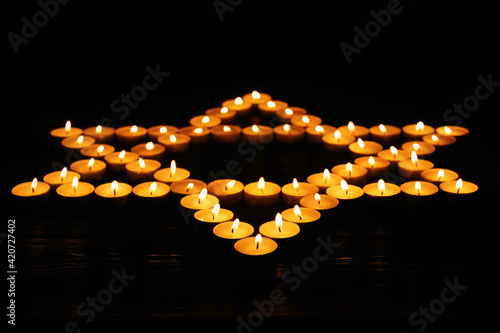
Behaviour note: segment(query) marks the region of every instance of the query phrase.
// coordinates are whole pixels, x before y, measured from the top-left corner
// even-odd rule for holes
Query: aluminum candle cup
[[[163,135],[158,137],[158,142],[164,145],[167,152],[170,153],[175,153],[184,152],[188,150],[191,142],[191,137],[187,135],[183,134],[176,133],[168,135],[170,134]]]
[[[317,210],[326,210],[334,208],[339,205],[339,200],[332,196],[325,194],[315,194],[306,196],[300,200],[300,206]]]
[[[256,205],[260,206],[271,205],[275,203],[280,200],[281,187],[277,184],[270,182],[266,182],[262,176],[258,182],[250,183],[244,186],[244,197],[246,202],[252,205]]]
[[[361,138],[363,140],[367,140],[368,138],[369,133],[369,129],[363,126],[357,125],[356,126],[353,122],[349,122],[348,125],[344,125],[339,127],[338,129],[342,135],[347,135],[355,137],[355,139]]]
[[[78,135],[76,136],[69,136],[65,138],[61,141],[61,143],[64,147],[74,149],[79,149],[87,147],[93,144],[94,144],[95,140],[94,138],[90,136]]]
[[[348,164],[341,164],[336,166],[331,169],[332,173],[336,174],[341,177],[349,184],[355,185],[362,186],[366,183],[367,175],[367,170],[366,168],[356,164],[346,163]]]
[[[422,170],[421,177],[422,179],[428,182],[435,183],[433,184],[439,185],[440,183],[450,181],[457,180],[459,176],[458,173],[448,169],[437,168],[433,168],[423,171]]]
[[[431,134],[423,136],[422,140],[427,143],[435,146],[440,147],[448,146],[456,142],[456,138],[452,136],[448,135],[436,134]]]
[[[210,137],[211,129],[207,127],[186,126],[180,129],[178,133],[189,136],[191,140],[190,142],[193,144],[203,144],[209,141]]]
[[[340,175],[330,173],[328,169],[325,169],[323,173],[316,173],[309,176],[308,175],[307,182],[308,182],[318,187],[318,188],[321,193],[325,193],[325,192],[327,188],[335,185],[339,185],[342,179],[343,179]]]
[[[156,125],[151,127],[147,129],[147,131],[149,139],[157,142],[158,137],[162,135],[169,134],[173,134],[178,132],[179,130],[176,126],[166,125]]]
[[[433,163],[427,160],[418,159],[415,152],[412,152],[412,156],[411,159],[407,160],[400,161],[398,164],[398,172],[401,176],[410,180],[419,180],[423,171],[430,169],[434,167]]]
[[[89,196],[94,192],[95,188],[92,184],[84,182],[79,182],[77,177],[74,177],[72,182],[63,184],[56,188],[56,192],[59,196],[67,198],[71,198],[71,201],[83,205],[88,203]],[[76,201],[75,198],[79,198]]]
[[[114,181],[113,182],[101,184],[95,188],[95,193],[100,197],[106,199],[106,203],[110,202],[117,205],[123,206],[126,204],[128,196],[132,193],[132,187],[128,184],[120,182]]]
[[[237,218],[238,221],[232,221],[224,222],[217,224],[213,227],[213,233],[217,236],[224,239],[235,240],[241,239],[249,236],[253,234],[254,230],[253,226],[248,223],[239,221]]]
[[[198,194],[205,188],[207,188],[207,184],[204,182],[200,180],[194,179],[188,179],[190,178],[179,181],[176,181],[170,184],[170,188],[173,193],[183,196],[193,194]]]
[[[405,139],[410,140],[422,140],[423,136],[431,134],[435,131],[434,127],[427,125],[422,122],[418,122],[418,123],[404,126],[402,129]]]
[[[53,129],[50,133],[50,135],[54,137],[61,138],[65,138],[71,136],[78,136],[82,134],[82,132],[83,132],[81,128],[73,127],[72,126],[70,121],[68,120],[65,125],[65,127]]]
[[[435,146],[431,144],[427,143],[423,141],[409,141],[407,142],[406,142],[401,146],[402,150],[403,150],[411,154],[413,150],[414,151],[415,151],[418,157],[423,157],[428,156],[435,152]]]
[[[127,177],[130,181],[137,182],[141,182],[145,181],[152,180],[155,172],[161,167],[161,163],[158,161],[150,159],[144,159],[140,158],[137,160],[129,163],[125,165]]]
[[[430,204],[430,197],[437,193],[439,191],[439,187],[429,182],[423,181],[409,181],[411,182],[406,182],[401,185],[401,190],[406,196],[407,202],[414,205],[416,204],[420,205],[425,204]]]
[[[187,169],[181,168],[177,168],[174,160],[171,163],[171,167],[169,168],[164,168],[157,171],[153,175],[155,180],[167,183],[171,183],[187,179],[190,175],[190,173]]]
[[[465,136],[465,135],[469,134],[469,130],[467,128],[459,126],[441,126],[436,129],[437,134],[447,135],[455,137]]]
[[[226,107],[229,111],[235,111],[237,116],[238,117],[247,115],[249,113],[252,106],[252,103],[248,101],[244,100],[240,97],[236,97],[238,98],[227,100],[222,103],[222,107]]]
[[[47,195],[50,191],[50,185],[44,182],[40,182],[34,177],[33,181],[21,183],[13,187],[11,191],[12,194],[18,197],[39,197]]]
[[[263,93],[256,91],[251,92],[253,93],[248,93],[244,95],[243,96],[243,101],[249,102],[254,106],[256,106],[262,103],[266,103],[272,99],[271,95],[264,93]]]
[[[333,133],[327,134],[322,137],[322,140],[325,148],[330,151],[337,152],[342,152],[347,151],[350,144],[355,141],[354,136],[348,135],[344,135],[338,130]]]
[[[243,197],[243,193],[244,185],[239,181],[228,179],[218,179],[220,180],[215,180],[209,183],[207,188],[208,192],[216,196],[222,204],[233,204],[241,201]]]
[[[284,125],[279,125],[274,128],[274,136],[277,142],[290,144],[293,143],[297,143],[302,141],[304,136],[305,131],[304,128],[293,125],[286,124]]]
[[[316,126],[321,124],[323,120],[319,117],[314,115],[307,114],[305,115],[294,115],[290,120],[291,124],[301,127],[306,128],[312,126]]]
[[[277,111],[283,111],[288,107],[288,103],[284,102],[285,101],[273,100],[269,100],[269,101],[262,103],[258,104],[257,107],[259,110],[262,116],[267,117],[271,117],[275,115]]]
[[[445,195],[447,201],[453,203],[459,204],[461,206],[465,204],[464,209],[474,207],[474,200],[472,199],[477,199],[478,186],[472,182],[464,181],[460,178],[457,180],[443,182],[438,186],[442,191],[446,192]],[[467,204],[464,203],[467,202]]]
[[[375,155],[383,149],[382,145],[376,142],[372,141],[363,141],[362,139],[358,138],[356,142],[351,142],[353,143],[349,144],[348,148],[352,155],[356,157],[363,156],[368,156]]]
[[[262,143],[266,144],[272,142],[274,130],[271,127],[262,125],[251,125],[253,126],[248,126],[242,129],[243,137],[245,140],[251,143],[255,142]]]
[[[179,203],[185,208],[193,210],[200,210],[205,209],[212,208],[219,202],[218,198],[212,195],[208,194],[206,189],[204,189],[198,194],[193,194],[184,196]]]
[[[92,158],[90,159],[84,159],[74,162],[70,165],[70,169],[80,174],[82,180],[90,182],[96,182],[102,179],[106,172],[106,163],[100,160]]]
[[[372,179],[374,178],[378,179],[383,178],[384,174],[388,171],[390,163],[386,160],[378,157],[370,156],[363,156],[355,159],[354,162],[357,165],[364,167],[367,171],[367,176]]]
[[[80,152],[83,155],[89,158],[103,159],[106,156],[114,152],[115,148],[111,145],[98,143],[99,144],[93,144],[84,148],[81,149]]]
[[[403,150],[397,149],[393,146],[391,146],[390,149],[383,150],[378,153],[377,156],[389,162],[390,163],[389,168],[392,170],[397,170],[398,163],[403,160],[411,159],[410,158],[411,154]]]
[[[235,143],[240,142],[241,134],[242,130],[239,126],[233,125],[220,125],[215,127],[211,128],[212,137],[213,141],[221,143]]]
[[[323,139],[323,136],[328,134],[333,133],[337,130],[334,126],[326,125],[322,125],[310,126],[306,128],[306,135],[309,142],[317,143],[321,143],[323,142],[322,137]]]
[[[369,128],[370,136],[373,140],[382,144],[387,145],[391,145],[395,144],[399,141],[401,130],[400,128],[395,126],[381,124],[377,126],[373,126]]]
[[[115,152],[105,156],[104,159],[110,169],[114,172],[125,172],[126,170],[125,165],[136,160],[138,160],[139,156],[138,154],[123,150],[119,152]]]
[[[236,111],[232,110],[231,111],[226,107],[216,107],[212,108],[209,108],[204,112],[208,115],[219,117],[221,121],[221,124],[230,124],[234,123],[236,116]]]
[[[155,144],[151,141],[146,143],[141,143],[132,147],[131,152],[138,154],[140,157],[149,159],[153,159],[158,161],[162,161],[164,157],[165,148],[163,145],[159,144]]]
[[[146,141],[147,135],[147,129],[140,126],[133,125],[131,126],[124,126],[119,128],[115,130],[115,135],[118,143],[122,145],[128,146],[132,146],[142,142]]]
[[[314,194],[319,192],[319,188],[315,185],[309,183],[303,182],[298,182],[296,178],[294,178],[292,183],[284,185],[281,189],[283,201],[288,205],[292,206],[294,205],[298,205],[302,198],[308,195]]]
[[[87,128],[83,130],[83,134],[87,136],[90,136],[94,138],[96,143],[109,143],[113,142],[115,135],[115,129],[111,127],[104,126],[98,125],[99,126],[95,126]]]
[[[235,250],[242,254],[249,256],[263,256],[271,253],[278,248],[278,244],[273,240],[269,238],[265,237],[260,237],[259,239],[260,234],[255,237],[248,237],[238,240],[234,245]]]
[[[44,182],[49,184],[52,190],[54,190],[59,186],[63,184],[69,183],[73,183],[72,182],[75,177],[79,180],[81,177],[79,173],[72,171],[68,171],[67,168],[62,169],[64,170],[59,171],[55,171],[48,174],[43,177]]]
[[[199,115],[190,119],[190,124],[195,127],[199,127],[203,128],[205,127],[209,128],[217,126],[221,124],[221,120],[220,118],[216,116],[206,115]]]

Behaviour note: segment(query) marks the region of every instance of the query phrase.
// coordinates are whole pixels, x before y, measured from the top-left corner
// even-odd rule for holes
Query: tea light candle
[[[349,135],[355,137],[356,139],[360,138],[364,140],[368,139],[369,131],[367,127],[356,125],[351,121],[346,125],[341,126],[337,129],[341,132],[342,135]]]
[[[102,179],[106,171],[106,163],[102,161],[93,158],[89,159],[84,159],[74,162],[70,165],[70,169],[80,174],[83,181],[91,181],[89,182],[96,181]]]
[[[210,138],[210,134],[211,132],[210,128],[206,127],[187,126],[180,129],[178,133],[189,136],[191,139],[190,143],[197,144],[202,144],[208,142]]]
[[[236,116],[236,111],[232,110],[231,111],[226,107],[213,107],[215,108],[210,108],[205,111],[205,114],[212,116],[216,116],[216,117],[220,118],[222,124],[230,124],[234,123]]]
[[[379,124],[381,125],[369,127],[370,136],[373,140],[383,144],[393,144],[398,141],[400,137],[401,129],[395,126],[389,125]]]
[[[132,147],[131,150],[134,153],[138,154],[140,157],[145,158],[157,160],[159,161],[163,160],[164,156],[165,148],[163,145],[159,144],[155,144],[151,141],[146,143],[141,143]]]
[[[165,198],[170,191],[170,186],[164,183],[153,181],[144,182],[137,185],[133,187],[133,193],[137,196],[145,198]]]
[[[200,193],[187,195],[182,198],[180,202],[182,206],[188,209],[197,210],[212,208],[219,202],[218,198],[212,195],[208,194],[207,189],[203,188]]]
[[[424,156],[432,154],[435,150],[435,146],[431,144],[427,143],[423,141],[409,141],[407,142],[406,142],[401,146],[402,150],[407,151],[405,152],[412,153],[412,151],[416,151],[417,156]]]
[[[371,178],[380,178],[388,171],[390,163],[386,160],[378,157],[370,156],[363,156],[355,159],[354,162],[357,165],[364,167],[367,171],[367,176]]]
[[[68,120],[66,123],[64,128],[59,128],[53,129],[50,133],[50,135],[54,137],[63,138],[73,136],[78,136],[82,134],[82,132],[83,132],[81,128],[73,127],[72,126],[70,121]]]
[[[274,239],[281,239],[290,238],[296,235],[300,232],[300,227],[296,223],[285,221],[283,221],[281,214],[277,213],[274,221],[269,221],[262,224],[259,228],[259,233],[267,237]]]
[[[274,128],[274,136],[277,142],[284,143],[296,143],[302,141],[304,136],[305,131],[304,128],[293,125],[285,124],[283,125],[279,125]]]
[[[71,136],[64,138],[61,142],[62,145],[67,148],[76,149],[80,149],[91,145],[96,141],[93,137],[81,135],[77,136]]]
[[[336,174],[344,179],[349,184],[357,185],[361,186],[366,183],[367,175],[367,170],[365,167],[355,164],[350,163],[342,164],[338,165],[332,168],[332,173]]]
[[[216,126],[220,124],[221,123],[221,119],[219,117],[207,115],[199,115],[190,119],[189,123],[193,126],[198,127],[208,127],[208,128]]]
[[[234,246],[235,250],[245,255],[254,256],[258,256],[265,255],[271,253],[276,250],[278,246],[276,242],[268,237],[263,237],[259,234],[254,237],[249,237],[243,238],[237,241]]]
[[[103,144],[97,143],[99,144],[92,144],[88,146],[81,149],[80,152],[83,155],[90,158],[103,158],[108,155],[114,152],[115,150],[116,149],[112,146],[107,144]]]
[[[128,145],[130,146],[146,141],[147,135],[147,129],[140,126],[133,125],[131,126],[124,126],[119,128],[115,130],[115,135],[118,142],[123,145]]]
[[[233,221],[223,222],[215,225],[213,229],[213,233],[220,238],[229,239],[235,240],[244,238],[249,236],[253,234],[254,230],[253,226],[248,223],[240,221],[238,218]]]
[[[59,185],[69,183],[71,183],[75,177],[78,179],[81,177],[79,173],[72,171],[68,171],[66,167],[65,167],[60,171],[55,171],[47,174],[43,177],[43,181],[49,184],[52,189],[56,189]]]
[[[304,223],[308,223],[316,221],[321,217],[321,213],[314,209],[309,208],[305,207],[301,207],[297,205],[293,206],[295,207],[284,210],[281,214],[283,219],[290,222],[299,223],[297,224]]]
[[[434,194],[438,192],[438,190],[439,190],[437,186],[429,182],[423,181],[409,181],[411,182],[406,182],[401,185],[401,191],[408,195],[413,196],[429,196]]]
[[[71,198],[79,198],[88,196],[94,192],[95,188],[92,184],[85,182],[79,182],[77,177],[73,177],[72,181],[68,183],[65,183],[56,188],[56,193],[61,196]]]
[[[383,150],[378,153],[377,154],[378,157],[383,159],[389,162],[392,169],[397,168],[397,165],[399,161],[410,159],[410,153],[406,151],[398,149],[391,145],[390,149]]]
[[[236,97],[235,99],[227,100],[222,103],[222,107],[226,107],[229,111],[235,111],[237,116],[243,116],[249,113],[250,110],[252,106],[252,103],[248,101],[243,100],[241,97]]]
[[[364,193],[363,189],[355,185],[348,184],[345,180],[342,180],[340,185],[336,185],[331,187],[326,190],[326,194],[335,198],[343,200],[351,200],[356,199],[362,197]]]
[[[240,141],[241,134],[242,130],[239,126],[233,125],[220,125],[215,127],[211,128],[212,137],[215,142],[224,143],[235,143]]]
[[[258,104],[257,107],[262,115],[262,116],[267,117],[271,117],[275,115],[277,111],[284,110],[288,107],[288,103],[284,102],[285,101],[273,100],[269,100],[269,101],[262,103]]]
[[[402,129],[405,138],[409,140],[421,140],[423,136],[428,135],[435,132],[433,131],[435,131],[434,127],[425,124],[421,121],[420,121],[416,124],[412,124],[404,126]]]
[[[161,167],[161,163],[159,161],[151,159],[144,159],[140,158],[137,160],[131,162],[125,165],[127,177],[130,181],[136,182],[141,181],[145,181],[153,179],[154,173]]]
[[[322,143],[322,137],[327,134],[333,133],[337,130],[334,126],[326,125],[318,125],[314,126],[311,126],[306,128],[306,134],[307,138],[310,142],[317,143]]]
[[[302,115],[307,114],[307,110],[304,108],[295,106],[291,106],[284,109],[285,110],[280,110],[276,111],[276,116],[277,116],[280,123],[290,123],[290,119],[295,115]]]
[[[319,188],[315,185],[305,182],[298,182],[296,178],[294,178],[292,183],[284,185],[281,189],[283,199],[286,204],[291,205],[296,205],[301,201],[299,200],[308,195],[314,194],[319,192]]]
[[[327,134],[322,137],[323,144],[327,150],[335,152],[347,151],[350,144],[355,141],[354,136],[348,135],[342,135],[340,131],[337,130],[333,133]]]
[[[175,182],[187,179],[190,175],[190,173],[187,169],[181,168],[177,168],[175,160],[172,160],[169,168],[160,169],[154,173],[154,179],[155,179],[162,182],[169,183]]]
[[[437,134],[448,135],[456,137],[467,135],[470,132],[467,128],[459,126],[441,126],[436,129]]]
[[[218,197],[219,201],[224,204],[233,204],[240,201],[243,197],[243,192],[244,186],[242,182],[236,180],[226,179],[219,179],[213,181],[209,183],[207,188],[208,192]]]
[[[179,131],[178,127],[169,125],[156,125],[147,129],[147,131],[149,139],[153,141],[157,141],[158,137],[162,135],[169,134],[177,133]]]
[[[434,167],[433,163],[427,160],[418,159],[416,152],[412,151],[411,155],[411,159],[398,162],[398,171],[400,175],[408,179],[420,179],[420,175],[422,171],[430,169]]]
[[[372,141],[364,141],[360,138],[358,138],[356,142],[351,142],[353,143],[349,144],[348,149],[356,156],[364,156],[375,155],[383,149],[382,145],[376,142]]]
[[[281,187],[274,183],[270,182],[266,182],[262,176],[257,182],[250,183],[244,186],[244,197],[246,202],[252,205],[270,205],[276,203],[280,199]]]
[[[439,185],[439,188],[444,191],[451,194],[456,195],[464,195],[473,193],[477,191],[478,190],[478,186],[472,182],[464,181],[460,178],[458,180],[443,182]]]
[[[211,208],[199,210],[194,213],[194,217],[200,222],[215,223],[225,222],[231,220],[234,216],[233,212],[227,209],[221,208],[219,202]],[[253,226],[252,228],[252,234],[253,232]]]
[[[114,137],[115,129],[111,127],[99,125],[91,127],[90,127],[83,130],[83,134],[87,136],[90,136],[94,138],[96,142],[103,143],[109,143],[113,141]]]
[[[128,196],[133,191],[132,187],[128,184],[114,180],[113,182],[101,184],[95,188],[95,193],[99,196],[105,198],[111,199],[120,198],[124,198]]]
[[[47,183],[38,181],[36,177],[30,182],[24,182],[13,187],[11,191],[12,194],[19,197],[39,197],[48,194],[50,190],[50,185]]]
[[[317,210],[326,210],[331,209],[339,205],[339,200],[332,196],[325,194],[321,194],[317,193],[315,194],[306,196],[300,200],[300,206]]]
[[[307,182],[308,182],[318,187],[319,191],[324,193],[328,187],[334,186],[335,185],[339,185],[341,180],[343,179],[342,177],[336,174],[332,174],[328,169],[324,169],[323,173],[316,173],[309,176],[308,175]]]
[[[172,153],[177,153],[186,151],[189,149],[191,138],[190,136],[183,134],[176,133],[168,135],[170,134],[163,135],[158,137],[158,142],[164,145],[167,152]]]
[[[314,115],[307,114],[305,115],[294,115],[290,120],[291,124],[301,127],[306,128],[312,126],[316,126],[321,124],[323,120],[319,117]]]
[[[205,188],[207,188],[207,184],[204,182],[200,180],[194,179],[188,179],[190,178],[183,180],[174,182],[170,184],[170,188],[172,192],[179,195],[183,195],[198,194]]]
[[[115,152],[105,156],[104,159],[107,164],[112,171],[117,172],[125,172],[125,165],[133,161],[138,160],[139,156],[138,154],[123,150],[119,152]]]
[[[243,100],[249,102],[253,105],[257,105],[262,103],[266,103],[272,99],[270,94],[262,93],[254,90],[250,93],[243,95]]]
[[[268,143],[272,141],[274,132],[272,127],[261,125],[252,125],[242,129],[243,137],[246,141],[253,142],[264,143]]]
[[[457,180],[459,176],[458,173],[448,169],[433,168],[421,172],[421,178],[426,181],[431,182],[435,184],[438,184],[442,182]]]
[[[374,197],[387,197],[394,196],[400,193],[401,190],[399,186],[395,184],[390,183],[386,183],[383,179],[381,179],[376,183],[372,183],[368,184],[363,187],[363,191],[368,195]]]
[[[448,135],[436,134],[431,134],[423,136],[422,140],[427,143],[436,146],[447,146],[452,144],[456,142],[456,138],[452,136]]]

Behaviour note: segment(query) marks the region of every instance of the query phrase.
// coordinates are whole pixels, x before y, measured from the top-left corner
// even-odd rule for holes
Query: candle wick
[[[458,188],[456,193],[459,194],[460,188]]]
[[[199,206],[201,203],[201,199],[199,197],[198,200],[197,199]]]
[[[214,221],[215,217],[214,213],[211,213],[212,221]]]
[[[234,228],[232,226],[231,231],[231,233],[234,234]]]
[[[259,244],[257,241],[256,246],[256,250],[260,249],[259,248]]]
[[[116,189],[113,189],[113,195],[116,196]]]
[[[225,190],[227,193],[228,190],[227,185],[224,185]]]
[[[349,179],[351,176],[351,171],[349,169],[348,174]]]
[[[281,226],[278,226],[278,230],[281,234]]]

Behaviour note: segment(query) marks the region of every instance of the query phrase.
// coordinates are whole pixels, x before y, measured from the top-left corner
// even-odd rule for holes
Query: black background
[[[429,324],[428,331],[488,326],[497,311],[491,304],[496,281],[492,273],[496,264],[494,204],[486,203],[498,197],[492,192],[498,185],[496,161],[498,90],[462,123],[472,133],[459,141],[460,146],[440,161],[480,187],[479,199],[452,212],[423,207],[418,216],[400,208],[390,222],[378,217],[372,225],[361,221],[372,213],[368,210],[333,231],[342,247],[295,293],[277,279],[263,286],[239,279],[232,266],[194,242],[207,240],[182,223],[175,203],[149,220],[143,217],[140,205],[117,218],[94,218],[54,207],[52,202],[37,209],[15,206],[9,192],[14,185],[50,173],[53,160],[64,163],[65,152],[48,133],[52,128],[62,127],[69,118],[76,127],[87,128],[108,117],[115,127],[136,124],[147,127],[161,123],[186,126],[190,118],[227,100],[257,89],[322,117],[325,123],[340,126],[351,120],[366,127],[382,123],[401,126],[421,120],[435,127],[444,125],[443,112],[473,93],[480,75],[498,80],[498,11],[481,2],[441,3],[426,1],[402,2],[403,9],[348,65],[339,47],[341,41],[353,44],[355,26],[362,28],[372,19],[370,12],[386,8],[387,2],[282,3],[245,0],[220,20],[210,1],[159,3],[154,1],[122,2],[73,1],[60,7],[60,12],[15,54],[8,40],[4,38],[5,69],[2,172],[8,204],[4,219],[17,218],[18,323],[60,332],[68,320],[83,321],[75,313],[75,306],[104,287],[113,268],[127,267],[138,278],[89,324],[81,326],[84,331],[159,323],[166,331],[181,323],[185,328],[200,327],[222,332],[236,329],[236,317],[254,310],[251,301],[265,299],[275,286],[286,291],[289,298],[263,325],[261,330],[302,328],[356,331],[362,328],[389,331],[416,330],[408,325],[408,316],[440,295],[443,278],[463,280],[470,288],[433,323]],[[317,167],[310,155],[299,154],[300,165],[315,169],[266,167],[267,162],[294,161],[286,152],[270,150],[244,169],[240,179],[252,182],[261,171],[282,186],[297,174],[320,172],[330,156],[323,154]],[[142,82],[146,66],[157,67],[171,74],[124,120],[111,110],[111,102]],[[40,7],[34,0],[8,9],[4,33],[20,33],[23,16],[30,18]],[[192,155],[186,168],[196,170],[195,175],[208,182],[206,171]],[[290,262],[280,261],[279,273],[311,253],[312,244]],[[206,168],[215,170],[225,163],[222,159]],[[85,209],[99,215],[102,207]]]

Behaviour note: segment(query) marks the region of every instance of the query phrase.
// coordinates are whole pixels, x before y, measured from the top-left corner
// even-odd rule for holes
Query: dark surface
[[[417,1],[411,3],[348,65],[338,46],[341,41],[352,43],[355,28],[370,20],[369,11],[384,8],[387,3],[347,6],[328,10],[317,5],[268,6],[245,0],[221,23],[211,5],[177,4],[163,10],[152,3],[108,5],[72,2],[61,8],[61,12],[15,55],[7,41],[9,55],[5,110],[2,172],[6,206],[4,220],[16,218],[17,324],[50,332],[63,332],[67,321],[76,321],[84,332],[138,328],[155,324],[169,331],[197,329],[234,333],[240,316],[246,319],[256,309],[252,301],[264,301],[275,288],[284,292],[286,299],[256,331],[301,329],[349,332],[372,330],[417,332],[408,322],[408,317],[440,296],[445,279],[469,286],[425,331],[461,331],[488,327],[495,319],[497,257],[493,189],[498,188],[496,118],[498,90],[461,123],[472,131],[451,148],[429,157],[438,166],[457,171],[463,179],[480,185],[477,195],[460,203],[449,203],[439,194],[430,204],[420,207],[409,206],[402,195],[389,205],[372,205],[365,198],[356,205],[342,205],[324,215],[315,230],[302,230],[300,242],[263,263],[248,262],[208,232],[199,231],[193,223],[186,224],[178,208],[178,198],[171,197],[165,205],[148,205],[132,197],[127,207],[111,207],[95,198],[85,207],[70,206],[52,194],[43,205],[17,200],[9,194],[14,185],[51,172],[53,161],[66,165],[67,152],[48,132],[71,119],[75,127],[87,128],[107,117],[115,127],[134,124],[147,127],[161,123],[184,127],[190,118],[223,101],[257,89],[322,117],[327,125],[340,126],[351,120],[365,127],[383,123],[401,126],[421,120],[435,127],[446,124],[442,113],[474,92],[480,75],[499,81],[494,11],[480,5],[438,5]],[[176,157],[180,166],[191,170],[192,177],[210,182],[209,171],[223,171],[228,160],[237,159],[243,171],[235,177],[246,184],[262,177],[282,185],[353,159],[325,152],[321,147],[305,144],[293,148],[270,144],[249,164],[237,149],[208,144]],[[142,82],[146,66],[156,67],[171,74],[124,120],[110,108],[111,102]],[[88,324],[76,312],[76,306],[109,285],[113,269],[122,270],[137,277]],[[341,246],[296,288],[282,280],[284,272],[314,253],[318,236],[325,240],[328,235]],[[271,219],[280,207],[258,210],[238,205],[234,212],[255,225]],[[20,30],[22,16],[29,16],[39,8],[34,4],[12,9],[5,33]]]

